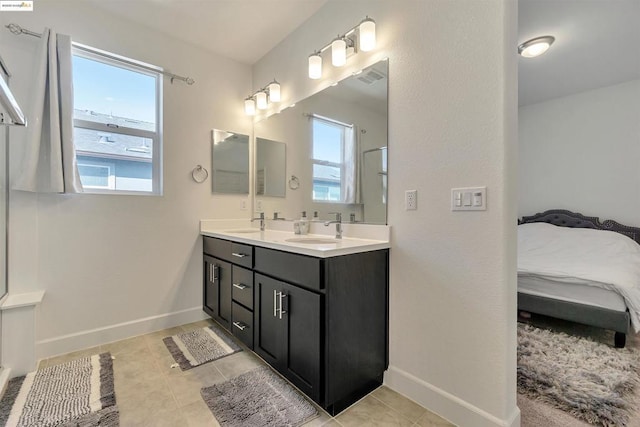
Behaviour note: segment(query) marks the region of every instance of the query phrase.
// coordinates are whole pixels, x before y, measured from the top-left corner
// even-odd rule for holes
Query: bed
[[[614,345],[619,348],[625,347],[627,333],[640,330],[640,228],[626,226],[612,220],[601,221],[596,217],[591,217],[565,210],[549,210],[530,216],[524,216],[518,223],[519,246],[518,253],[518,308],[520,312],[535,313],[615,331]],[[583,252],[592,252],[584,256],[588,264],[579,271],[587,269],[595,271],[597,277],[585,277],[580,273],[567,273],[564,265],[565,259],[559,246],[568,233],[572,240],[576,234],[611,239],[625,251],[621,255],[610,249],[609,240],[604,241],[606,246],[589,248],[586,244],[578,246],[573,257],[582,262]],[[588,230],[572,231],[556,227],[603,230],[619,233],[615,235],[599,233]],[[620,235],[632,239],[635,243],[622,239]],[[549,232],[552,237],[537,237]],[[623,286],[618,286],[615,280],[621,280]],[[620,272],[630,266],[630,271]],[[576,240],[583,243],[588,240]]]

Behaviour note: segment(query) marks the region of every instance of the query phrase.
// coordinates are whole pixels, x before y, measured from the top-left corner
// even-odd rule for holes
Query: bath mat
[[[201,389],[201,395],[221,427],[238,427],[242,426],[263,427],[269,427],[298,426],[318,416],[317,410],[303,395],[267,367],[260,367],[225,382]]]
[[[51,426],[78,427],[115,427],[119,425],[119,414],[117,409],[114,388],[113,365],[110,353],[101,353],[42,369],[10,380],[0,404],[0,425],[24,427],[30,426],[47,427]]]
[[[632,407],[633,392],[640,380],[638,374],[639,356],[636,351],[629,349],[618,349],[581,337],[571,336],[561,332],[556,332],[518,323],[517,376],[518,392],[532,399],[547,403],[591,424],[606,426],[626,426],[629,419],[629,411]]]
[[[216,325],[206,327],[164,338],[163,341],[173,357],[183,371],[240,351],[242,349],[231,339]]]

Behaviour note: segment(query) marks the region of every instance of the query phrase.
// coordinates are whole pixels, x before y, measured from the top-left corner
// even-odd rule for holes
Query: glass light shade
[[[332,61],[332,65],[336,67],[344,66],[346,63],[346,44],[345,39],[337,38],[333,40],[331,45]]]
[[[268,87],[269,93],[269,97],[271,102],[280,102],[281,98],[281,87],[279,83],[275,81],[271,83],[270,83]]]
[[[261,91],[256,94],[256,105],[258,109],[266,109],[268,104],[267,101],[267,95],[266,93]]]
[[[554,36],[544,36],[536,38],[527,41],[518,47],[518,51],[520,55],[526,58],[531,58],[539,56],[546,52],[555,40]]]
[[[308,66],[309,78],[314,79],[320,79],[322,75],[322,58],[319,53],[309,55]]]
[[[368,17],[360,23],[359,28],[359,44],[360,50],[365,52],[373,50],[376,46],[376,26],[375,21]]]
[[[255,115],[256,111],[255,101],[251,98],[247,98],[244,102],[245,104],[245,113],[250,116]]]

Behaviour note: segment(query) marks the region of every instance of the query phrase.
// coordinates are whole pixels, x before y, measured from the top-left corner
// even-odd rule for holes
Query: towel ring
[[[202,183],[207,180],[209,174],[206,168],[205,168],[201,165],[197,165],[192,171],[192,176],[193,180],[197,183]]]
[[[295,190],[299,188],[300,183],[299,179],[295,175],[291,175],[291,177],[288,183],[290,189]]]

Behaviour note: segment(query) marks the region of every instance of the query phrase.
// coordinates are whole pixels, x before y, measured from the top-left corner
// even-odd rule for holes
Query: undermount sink
[[[329,239],[310,237],[301,237],[299,238],[293,238],[285,239],[285,241],[293,243],[314,244],[336,244],[339,242],[335,239]]]
[[[237,230],[225,230],[226,233],[240,234],[245,233],[256,233],[261,231],[258,229],[239,229]]]

